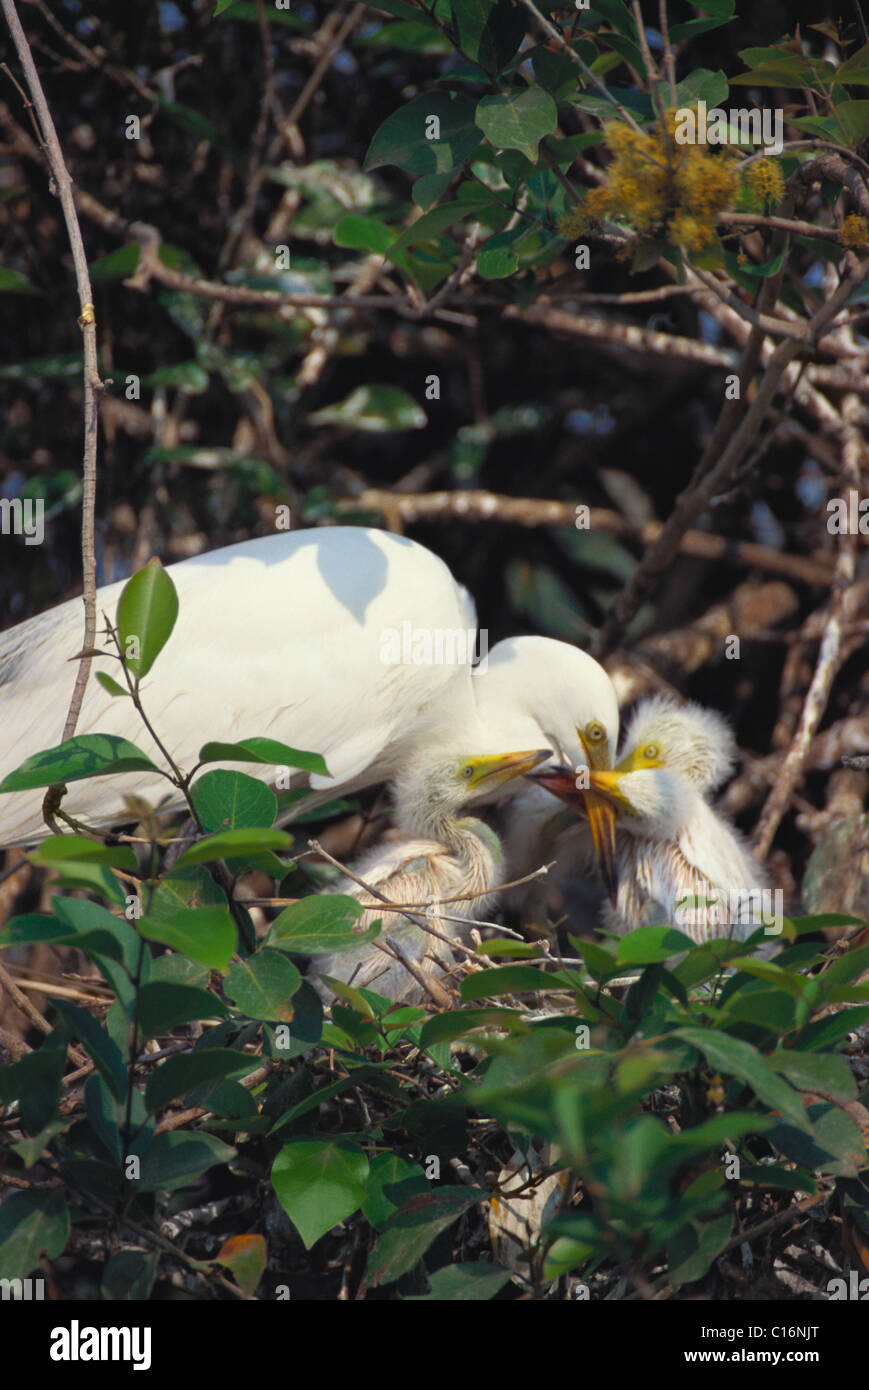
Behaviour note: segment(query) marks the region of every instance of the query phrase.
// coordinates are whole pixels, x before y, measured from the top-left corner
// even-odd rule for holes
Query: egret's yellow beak
[[[544,750],[523,751],[498,755],[473,757],[468,759],[466,766],[471,768],[471,775],[466,779],[468,787],[474,789],[481,787],[488,790],[531,770],[552,757],[552,750],[548,748]]]
[[[615,868],[616,830],[616,812],[609,800],[592,789],[583,789],[577,786],[577,778],[573,769],[555,768],[536,773],[532,780],[542,786],[588,819],[596,856],[607,893],[610,898],[615,898],[617,887]],[[596,776],[604,774],[586,773],[592,785]]]

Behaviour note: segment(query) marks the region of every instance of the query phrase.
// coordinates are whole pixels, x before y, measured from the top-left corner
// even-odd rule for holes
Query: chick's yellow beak
[[[593,790],[578,788],[576,774],[570,769],[556,768],[537,773],[533,779],[589,821],[595,853],[608,896],[614,899],[617,891],[617,882],[615,870],[616,838],[616,811],[610,800]],[[592,785],[596,776],[612,775],[606,774],[588,773],[588,780]]]
[[[630,769],[626,766],[619,765],[616,769],[609,770],[589,771],[589,782],[591,790],[617,811],[623,813],[631,811],[631,803],[621,789],[621,780]]]
[[[552,750],[548,748],[544,750],[523,751],[497,755],[472,757],[468,761],[473,773],[468,780],[468,787],[473,788],[482,787],[487,790],[502,784],[537,767],[552,757]]]

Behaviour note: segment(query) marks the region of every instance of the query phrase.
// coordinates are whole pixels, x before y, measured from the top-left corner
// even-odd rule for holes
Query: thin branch
[[[675,66],[675,58],[670,40],[667,10],[667,0],[659,0],[659,25],[664,47],[664,66],[669,87],[671,107],[675,107],[677,102]]]
[[[729,429],[728,411],[724,410],[692,480],[680,496],[657,541],[650,549],[615,603],[595,645],[595,655],[599,657],[613,648],[640,605],[652,590],[678,549],[681,535],[705,509],[712,498],[726,487],[751,446],[788,366],[799,351],[799,344],[785,339],[770,358],[749,409],[722,449],[726,423]],[[835,318],[850,296],[869,272],[868,260],[842,280],[836,292],[820,307],[808,324],[809,340],[813,342]],[[746,345],[740,378],[746,390],[753,371],[746,370],[760,355],[763,335],[755,325]],[[776,294],[774,278],[764,283],[764,290]],[[765,308],[763,290],[758,308]]]
[[[43,150],[49,166],[53,187],[61,204],[72,254],[80,305],[79,325],[83,339],[84,440],[82,494],[82,559],[85,620],[82,646],[85,650],[93,646],[96,627],[96,570],[94,536],[98,426],[98,394],[102,389],[98,368],[96,324],[87,259],[76,211],[72,182],[34,60],[13,0],[2,0],[2,7],[29,88],[41,134]],[[61,740],[69,739],[74,734],[82,704],[91,664],[90,656],[80,660]],[[43,804],[43,814],[50,827],[55,830],[54,814],[59,808],[65,787],[60,783],[47,788]]]
[[[585,77],[615,109],[619,114],[637,133],[641,133],[641,129],[634,118],[612,94],[600,77],[592,71],[555,26],[543,16],[532,0],[522,0],[523,4],[535,17],[550,39],[561,47],[566,55],[582,72]]]
[[[834,679],[842,660],[842,621],[848,591],[856,576],[857,535],[847,532],[841,536],[827,620],[811,682],[803,706],[798,724],[780,772],[764,805],[754,836],[754,853],[759,860],[767,855],[791,795],[801,775],[811,743],[827,704]],[[843,451],[843,474],[848,486],[860,493],[860,435],[852,422],[859,405],[856,396],[851,396],[842,404],[848,432]]]
[[[505,524],[529,527],[554,526],[576,527],[578,510],[576,502],[502,495],[483,490],[449,491],[415,494],[369,488],[355,496],[336,500],[335,509],[339,515],[374,512],[410,525],[420,521],[465,522],[473,524],[495,521]],[[813,587],[827,588],[832,575],[832,565],[750,542],[734,541],[710,532],[688,529],[680,535],[678,548],[683,553],[697,558],[732,563],[744,568],[755,567]],[[609,509],[590,507],[588,511],[589,529],[634,538],[651,548],[658,540],[664,528],[661,522],[649,522],[637,527],[619,513]]]

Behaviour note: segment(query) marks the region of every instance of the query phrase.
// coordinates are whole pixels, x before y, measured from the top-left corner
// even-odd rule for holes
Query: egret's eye
[[[595,743],[599,743],[606,740],[606,732],[603,726],[597,722],[592,722],[587,726],[586,731],[587,736],[590,742]]]
[[[648,760],[655,760],[659,758],[660,754],[660,750],[658,744],[649,744],[643,751],[643,756]]]
[[[460,776],[463,780],[468,781],[473,777],[473,766],[470,764],[465,764],[460,770]]]

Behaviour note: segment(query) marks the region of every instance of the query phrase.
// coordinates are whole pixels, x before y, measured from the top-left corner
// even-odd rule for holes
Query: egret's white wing
[[[390,778],[408,749],[438,730],[477,726],[468,665],[458,640],[452,646],[456,659],[437,662],[437,634],[476,629],[473,603],[444,563],[422,546],[388,533],[360,528],[320,528],[245,542],[168,566],[180,598],[179,620],[166,646],[140,689],[150,721],[179,766],[189,771],[203,742],[265,735],[324,756],[332,777],[312,780],[332,794]],[[75,675],[73,657],[82,644],[82,601],[74,600],[15,627],[0,638],[0,779],[35,752],[59,743]],[[134,792],[155,801],[173,789],[163,779],[139,772],[72,783],[63,809],[97,826],[109,825],[123,816],[123,796]],[[96,669],[118,677],[118,662],[109,658],[95,659],[76,733],[103,732],[127,737],[162,766],[163,760],[129,700],[109,696],[94,679]],[[40,815],[42,791],[0,795],[0,846],[24,843],[48,833]],[[123,581],[98,591],[98,632],[104,610],[113,622]],[[266,765],[234,764],[250,775],[273,781],[276,769]]]

